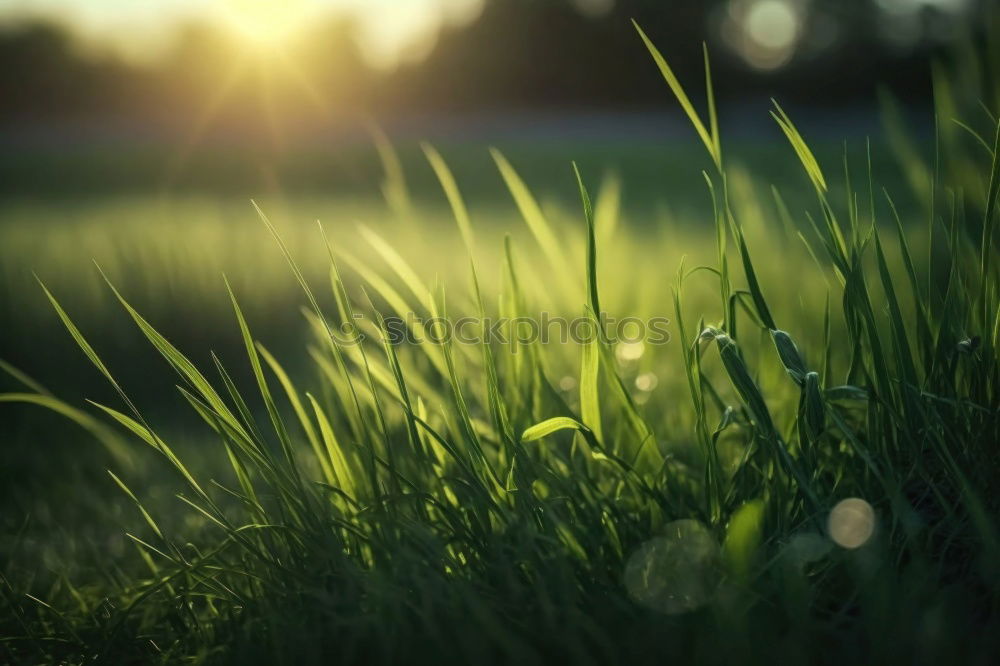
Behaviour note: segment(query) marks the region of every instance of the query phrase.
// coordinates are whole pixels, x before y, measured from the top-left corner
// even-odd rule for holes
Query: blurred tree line
[[[500,110],[564,107],[642,108],[669,103],[669,98],[629,20],[635,18],[663,51],[684,83],[696,90],[702,78],[701,42],[710,44],[716,86],[721,96],[775,95],[825,104],[848,104],[870,94],[876,83],[886,83],[903,99],[922,100],[929,94],[928,58],[959,36],[987,4],[987,0],[950,0],[971,8],[963,25],[948,14],[944,0],[768,0],[796,11],[794,55],[779,67],[766,71],[753,67],[726,39],[726,27],[757,0],[618,0],[614,3],[591,0],[488,0],[478,18],[465,26],[445,28],[427,57],[384,72],[368,68],[355,40],[355,27],[348,18],[335,16],[313,24],[274,63],[257,56],[243,56],[233,37],[208,25],[190,25],[179,31],[171,51],[158,63],[140,66],[84,51],[62,27],[43,23],[10,26],[0,33],[0,122],[42,118],[103,117],[191,123],[212,104],[236,123],[245,120],[245,108],[264,105],[270,114],[288,119],[314,106],[333,116],[374,113]],[[892,40],[893,6],[906,9],[911,39],[907,45]]]

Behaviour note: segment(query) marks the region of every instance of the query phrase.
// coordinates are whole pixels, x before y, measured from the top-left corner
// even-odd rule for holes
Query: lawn
[[[892,122],[879,138],[805,139],[777,105],[768,139],[727,141],[711,99],[690,101],[652,44],[648,47],[691,124],[687,134],[660,143],[449,145],[355,148],[336,159],[362,165],[331,194],[276,186],[252,201],[231,189],[113,197],[52,190],[21,174],[32,197],[8,197],[0,212],[0,281],[3,432],[0,657],[12,663],[338,662],[629,663],[990,663],[996,656],[1000,542],[997,520],[1000,291],[994,237],[1000,170],[996,100],[964,79],[938,88],[936,132],[927,137]],[[575,339],[539,339],[530,323],[560,318],[579,326]],[[436,322],[464,319],[466,336],[435,336]],[[607,324],[631,316],[642,336]],[[237,157],[210,172],[239,168]]]

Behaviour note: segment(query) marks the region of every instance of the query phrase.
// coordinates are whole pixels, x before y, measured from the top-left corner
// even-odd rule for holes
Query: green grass
[[[919,203],[899,209],[877,181],[865,140],[850,143],[842,166],[818,161],[790,117],[776,104],[774,116],[802,173],[774,188],[729,158],[711,96],[701,112],[649,40],[645,42],[708,153],[704,211],[686,223],[668,217],[645,227],[621,219],[616,182],[566,164],[565,181],[580,194],[577,210],[539,203],[514,160],[491,154],[523,226],[510,236],[463,199],[461,171],[449,169],[447,152],[423,148],[448,207],[419,212],[388,144],[381,143],[387,211],[377,225],[297,225],[271,218],[266,201],[252,230],[204,218],[180,232],[163,222],[165,242],[136,258],[136,241],[162,227],[65,231],[64,246],[33,253],[51,307],[106,389],[89,404],[68,404],[15,367],[1,366],[19,388],[0,399],[50,407],[94,435],[93,445],[54,422],[27,432],[53,432],[52,455],[36,459],[37,493],[11,498],[26,520],[5,518],[0,655],[10,662],[396,662],[400,661],[650,663],[678,660],[714,663],[988,663],[997,656],[998,502],[1000,280],[993,242],[1000,164],[996,99],[938,85],[938,108],[955,109],[978,140],[939,112],[935,158],[923,164],[895,124],[896,149],[913,188],[891,196]],[[389,344],[387,316],[537,316],[542,311],[596,321],[602,314],[670,317],[671,342],[634,351],[598,335],[585,344]],[[112,300],[159,359],[161,374],[150,373],[149,354],[88,331],[111,313]],[[87,243],[96,244],[98,288],[48,273]],[[223,306],[233,332],[214,353],[173,343],[219,323]],[[218,295],[197,310],[216,314],[192,321],[166,305],[210,290]],[[344,345],[335,334],[352,321],[368,334],[362,345]],[[40,337],[39,358],[57,344]],[[132,300],[151,305],[147,319]]]

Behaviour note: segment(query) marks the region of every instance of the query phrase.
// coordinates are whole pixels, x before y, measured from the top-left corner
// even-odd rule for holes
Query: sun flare
[[[308,23],[310,17],[316,8],[316,3],[309,0],[226,0],[221,5],[224,20],[232,29],[235,34],[244,39],[247,45],[260,48],[271,49],[285,46],[295,39]]]

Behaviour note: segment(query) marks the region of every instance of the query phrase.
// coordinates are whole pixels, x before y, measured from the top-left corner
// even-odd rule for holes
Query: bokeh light
[[[615,0],[573,0],[574,6],[584,15],[597,18],[609,14],[614,8],[615,4]]]
[[[635,380],[635,385],[638,390],[645,392],[649,392],[655,389],[658,384],[658,378],[656,374],[651,372],[647,372],[637,376]]]
[[[616,356],[619,361],[624,363],[637,360],[642,357],[645,351],[645,345],[641,341],[631,342],[623,342],[618,343],[615,348]]]
[[[828,532],[831,539],[841,547],[849,549],[859,548],[867,543],[873,535],[876,523],[874,510],[870,504],[861,498],[848,498],[839,502],[831,511],[828,521]]]
[[[781,550],[781,557],[783,562],[794,570],[801,571],[807,566],[824,558],[830,551],[832,547],[831,541],[825,537],[815,532],[803,532],[793,536]]]
[[[770,51],[787,52],[794,43],[798,34],[799,22],[795,12],[788,3],[781,0],[762,0],[753,4],[746,16],[745,23],[748,36],[759,46]]]
[[[265,50],[284,45],[312,26],[316,20],[335,15],[350,18],[356,31],[358,44],[368,64],[380,69],[390,69],[429,50],[441,28],[468,24],[482,12],[485,0],[211,0],[158,0],[154,2],[137,2],[133,0],[3,0],[0,4],[0,23],[46,19],[68,29],[96,53],[110,52],[131,63],[151,64],[170,54],[178,30],[191,23],[221,27],[251,45]],[[587,5],[607,4],[605,0],[588,0]]]
[[[718,586],[721,576],[720,549],[715,539],[706,527],[696,520],[685,519],[672,522],[666,526],[664,536],[655,538],[642,545],[630,558],[625,569],[624,580],[628,593],[638,603],[666,614],[679,614],[695,610],[710,601]]]
[[[879,27],[881,34],[890,45],[901,51],[912,50],[925,40],[938,41],[950,38],[972,8],[973,0],[876,0],[876,4],[880,12]]]
[[[727,45],[752,67],[761,70],[775,70],[790,62],[803,35],[805,8],[802,3],[794,0],[730,0],[722,25],[722,36]]]

